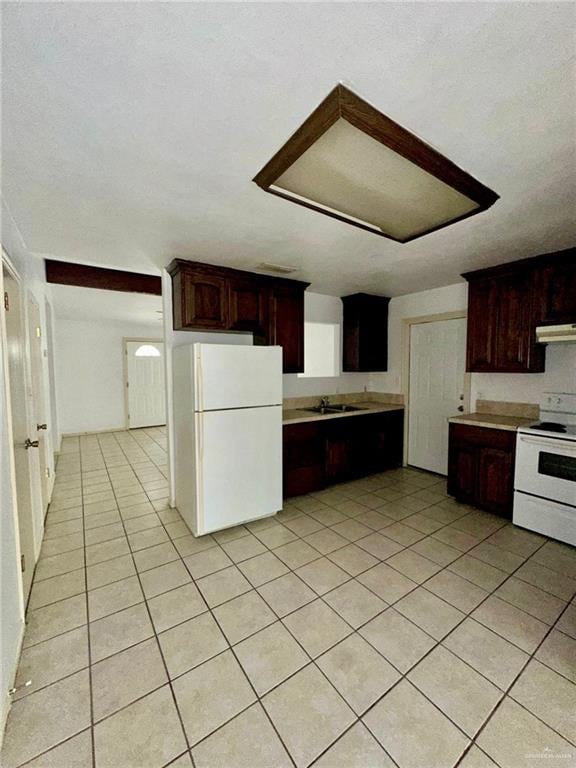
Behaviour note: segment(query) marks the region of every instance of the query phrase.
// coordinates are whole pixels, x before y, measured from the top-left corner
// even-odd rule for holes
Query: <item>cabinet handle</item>
[[[32,447],[36,448],[39,447],[39,441],[37,440],[33,441],[28,438],[24,441],[24,446],[26,450],[27,450]]]
[[[463,412],[464,411],[464,407],[463,405],[459,405],[457,409],[459,412]]]
[[[37,424],[37,429],[38,431],[43,430],[47,430],[47,424],[45,423],[43,424]]]

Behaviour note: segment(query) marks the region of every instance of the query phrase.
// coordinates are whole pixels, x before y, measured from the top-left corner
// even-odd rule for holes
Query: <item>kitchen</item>
[[[573,6],[565,3],[4,3],[1,369],[0,750],[5,768],[520,768],[542,758],[563,767],[576,761],[576,244],[574,175]]]

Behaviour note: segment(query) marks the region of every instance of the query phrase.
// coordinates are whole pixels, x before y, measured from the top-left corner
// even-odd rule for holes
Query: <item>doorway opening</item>
[[[405,442],[405,460],[408,465],[446,476],[448,471],[448,419],[467,409],[470,396],[470,378],[465,369],[466,317],[461,313],[448,313],[439,315],[404,320],[405,394],[406,409]]]

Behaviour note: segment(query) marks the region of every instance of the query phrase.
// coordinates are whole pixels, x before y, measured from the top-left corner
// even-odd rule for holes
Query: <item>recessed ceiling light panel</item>
[[[485,210],[500,197],[414,135],[384,115],[344,86],[338,85],[257,175],[253,180],[265,191],[359,227],[403,243]]]

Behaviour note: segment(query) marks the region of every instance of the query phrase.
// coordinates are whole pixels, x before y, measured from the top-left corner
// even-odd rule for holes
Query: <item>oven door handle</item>
[[[535,445],[540,448],[549,450],[555,448],[570,452],[571,453],[576,453],[576,444],[575,444],[568,440],[557,440],[553,438],[533,438],[523,434],[519,436],[520,442]]]

